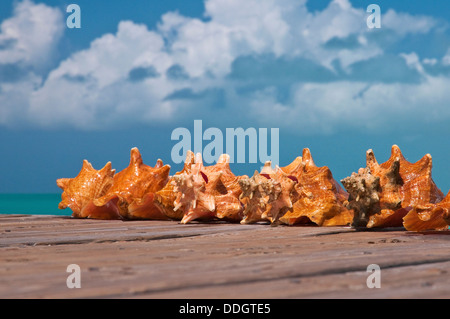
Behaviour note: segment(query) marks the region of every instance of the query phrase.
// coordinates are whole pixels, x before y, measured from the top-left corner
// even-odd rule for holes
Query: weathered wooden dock
[[[412,233],[400,229],[362,232],[346,227],[283,226],[273,227],[266,224],[245,225],[213,222],[182,225],[175,221],[114,221],[84,220],[58,216],[0,215],[0,298],[222,298],[254,299],[269,298],[450,298],[450,232]],[[66,269],[71,264],[79,265],[81,288],[68,288],[66,281],[70,274]],[[380,288],[369,288],[367,266],[376,263],[380,268]]]

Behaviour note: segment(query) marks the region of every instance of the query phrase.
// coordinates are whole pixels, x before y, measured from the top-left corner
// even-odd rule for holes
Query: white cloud
[[[432,28],[436,26],[437,22],[436,20],[430,17],[426,16],[418,16],[412,15],[405,13],[398,13],[391,9],[389,9],[382,17],[382,26],[393,30],[397,33],[401,35],[421,33],[424,34],[428,33]]]
[[[139,123],[167,122],[195,116],[214,118],[221,123],[234,123],[238,120],[295,130],[300,126],[316,132],[331,132],[342,125],[363,129],[372,129],[388,125],[403,111],[416,120],[427,118],[432,121],[436,112],[449,117],[444,106],[450,94],[446,88],[450,79],[443,77],[432,77],[426,73],[422,64],[428,63],[415,52],[386,53],[383,45],[367,27],[365,10],[354,8],[348,0],[334,0],[322,11],[308,12],[305,0],[206,0],[205,5],[205,19],[191,18],[172,12],[164,14],[155,31],[131,21],[121,21],[116,33],[105,34],[92,42],[89,48],[73,54],[48,73],[44,83],[40,72],[28,71],[14,86],[0,81],[0,124],[28,121],[43,127],[71,126],[80,129],[102,129]],[[17,4],[13,17],[4,21],[1,26],[0,41],[7,49],[0,49],[0,63],[24,63],[33,68],[50,59],[64,27],[59,10],[26,0]],[[397,41],[406,35],[431,32],[437,23],[432,17],[414,16],[389,10],[382,17],[382,31],[392,30]],[[289,63],[298,63],[300,75],[292,74]],[[247,77],[233,77],[233,72],[245,73]],[[34,31],[41,41],[30,40]],[[280,65],[287,74],[285,79],[278,69]],[[252,57],[251,62],[242,62],[244,57]],[[448,59],[448,55],[441,58],[444,65]],[[309,73],[321,71],[322,76]],[[394,62],[398,65],[384,65]]]
[[[449,66],[450,64],[450,47],[447,51],[446,55],[442,58],[442,62],[445,66]]]
[[[7,127],[18,126],[28,126],[31,122],[33,125],[34,120],[29,118],[28,112],[29,98],[33,91],[39,86],[42,81],[41,77],[36,75],[33,73],[29,73],[19,83],[4,83],[0,84],[0,124]]]
[[[5,126],[26,125],[35,120],[29,118],[28,108],[31,94],[41,85],[44,74],[52,64],[56,46],[63,33],[62,20],[62,13],[58,10],[42,4],[35,4],[28,0],[16,3],[13,16],[3,21],[0,26],[0,74],[0,95],[0,124]]]
[[[164,42],[160,35],[147,29],[144,25],[139,25],[129,21],[119,23],[117,34],[106,34],[92,42],[90,48],[73,54],[70,58],[62,62],[59,67],[50,73],[44,85],[32,93],[30,101],[30,113],[36,121],[46,126],[52,124],[58,126],[69,124],[79,128],[90,129],[109,127],[121,121],[124,123],[135,120],[140,121],[150,116],[154,119],[167,117],[172,111],[161,102],[164,97],[172,91],[172,87],[163,83],[153,84],[159,79],[148,79],[145,84],[138,84],[128,81],[130,71],[135,67],[152,65],[157,72],[164,72],[171,64],[171,59],[163,50]]]
[[[52,52],[63,32],[62,24],[62,13],[58,10],[42,4],[35,4],[29,0],[25,0],[22,2],[18,2],[14,9],[14,14],[11,18],[4,20],[0,26],[0,44],[2,43],[6,46],[0,52],[0,63],[15,63],[19,62],[25,65],[40,69],[42,64],[46,65],[52,57]]]
[[[448,107],[450,79],[445,77],[428,77],[423,83],[417,84],[396,83],[392,84],[376,83],[369,85],[363,82],[353,82],[343,81],[328,83],[314,83],[300,84],[294,89],[292,105],[283,105],[277,101],[275,92],[267,89],[256,94],[252,102],[249,112],[259,119],[259,123],[262,127],[276,123],[287,129],[306,135],[319,133],[326,134],[334,132],[338,128],[350,128],[360,131],[379,131],[381,127],[387,129],[401,125],[412,125],[416,122],[433,122],[450,116]]]
[[[435,65],[439,62],[438,61],[436,58],[430,58],[432,59],[426,58],[424,58],[422,62],[423,62],[423,64],[434,66]]]
[[[406,53],[401,53],[400,56],[405,59],[406,64],[411,68],[412,68],[418,71],[419,73],[424,74],[425,74],[425,72],[420,60],[419,56],[414,52],[408,54]]]

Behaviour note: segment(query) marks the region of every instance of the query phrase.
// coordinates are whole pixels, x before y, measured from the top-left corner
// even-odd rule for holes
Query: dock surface
[[[266,224],[241,225],[221,222],[181,224],[176,221],[134,221],[74,219],[66,216],[0,215],[0,298],[189,298],[277,299],[298,298],[450,298],[450,232],[412,233],[399,228],[375,231],[356,231],[349,227],[283,226],[272,227]],[[71,264],[78,265],[81,288],[68,288],[67,279],[73,274],[66,269]],[[380,288],[368,288],[367,280],[373,273],[367,271],[368,266],[374,264],[380,267],[379,278]]]

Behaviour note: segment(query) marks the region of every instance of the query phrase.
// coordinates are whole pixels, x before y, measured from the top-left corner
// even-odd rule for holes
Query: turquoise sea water
[[[61,200],[61,194],[0,194],[0,214],[26,214],[49,215],[71,215],[72,213],[70,209],[62,210],[58,209],[58,204]]]

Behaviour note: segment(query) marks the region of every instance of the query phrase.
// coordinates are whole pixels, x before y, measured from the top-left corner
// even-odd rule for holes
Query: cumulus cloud
[[[28,112],[31,94],[41,85],[43,78],[48,70],[53,64],[52,60],[55,55],[55,48],[63,33],[62,20],[63,14],[58,10],[42,4],[35,4],[28,0],[16,3],[12,17],[3,21],[0,26],[0,124],[8,126],[19,123],[26,124],[30,121]]]
[[[18,2],[14,9],[14,16],[3,21],[0,26],[0,63],[5,64],[20,63],[25,66],[31,66],[38,70],[47,64],[52,57],[52,53],[63,31],[62,24],[62,13],[57,9],[41,4],[35,4],[29,0]]]
[[[398,13],[391,9],[389,9],[383,16],[383,25],[401,35],[423,33],[427,33],[434,27],[436,27],[437,23],[433,18],[425,16],[415,16],[405,13]]]
[[[144,25],[139,25],[129,21],[124,21],[119,24],[117,34],[106,34],[92,42],[89,48],[74,54],[49,73],[48,77],[43,85],[32,93],[30,100],[30,107],[29,111],[35,121],[45,126],[58,125],[72,125],[78,128],[86,129],[108,127],[121,123],[125,125],[134,121],[149,121],[168,117],[172,112],[171,106],[163,100],[166,95],[171,93],[173,89],[170,84],[159,76],[167,70],[172,64],[170,56],[164,52],[164,41],[160,35],[147,29]],[[144,77],[141,70],[147,70]],[[140,81],[136,80],[140,75]]]
[[[361,129],[376,129],[394,123],[397,116],[405,112],[413,120],[436,120],[435,114],[450,116],[444,107],[450,96],[448,92],[450,55],[423,58],[415,51],[389,52],[387,44],[418,34],[431,34],[441,24],[431,17],[417,16],[389,10],[382,15],[382,29],[368,29],[366,25],[367,14],[363,8],[354,8],[348,0],[334,0],[321,11],[309,12],[305,0],[206,0],[204,18],[185,17],[175,12],[164,13],[155,30],[129,20],[120,22],[116,32],[106,34],[92,41],[89,48],[76,52],[46,73],[38,67],[50,61],[64,29],[61,11],[26,0],[17,4],[13,16],[2,23],[0,35],[0,124],[26,122],[44,127],[70,126],[83,130],[104,129],[141,123],[170,123],[184,119],[202,118],[233,126],[260,125],[296,130],[301,125],[315,132],[332,132],[343,125]],[[32,39],[33,31],[41,40]]]

